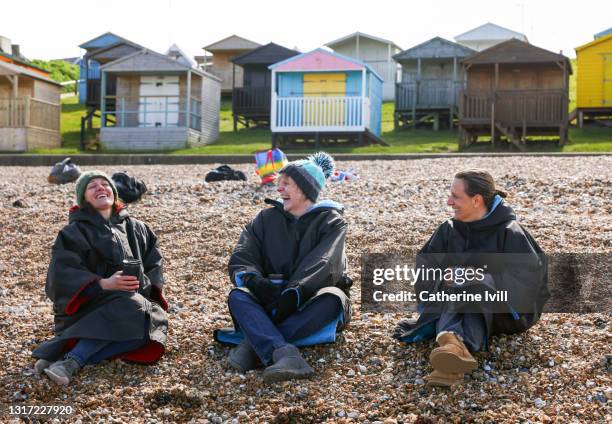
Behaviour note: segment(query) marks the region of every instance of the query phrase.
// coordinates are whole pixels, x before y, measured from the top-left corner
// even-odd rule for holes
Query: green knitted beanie
[[[105,173],[101,171],[97,170],[93,170],[81,174],[76,183],[76,198],[78,206],[82,208],[84,201],[84,196],[87,186],[92,179],[98,178],[102,178],[108,181],[112,189],[115,200],[119,199],[118,198],[118,193],[115,185],[111,178]]]

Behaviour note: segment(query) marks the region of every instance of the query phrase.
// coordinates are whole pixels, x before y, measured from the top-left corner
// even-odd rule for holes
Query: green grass
[[[427,153],[456,152],[458,147],[457,140],[457,132],[445,130],[436,132],[424,129],[393,131],[393,102],[383,103],[382,114],[382,137],[390,146],[339,147],[326,149],[332,153],[369,153],[373,154],[398,153]],[[271,136],[268,129],[242,128],[233,133],[233,122],[231,114],[231,103],[223,100],[220,117],[220,137],[214,144],[205,146],[164,152],[170,154],[251,154],[255,151],[269,149],[271,145]],[[565,146],[559,146],[555,143],[541,141],[529,143],[529,151],[558,152],[612,152],[612,129],[603,127],[588,126],[582,129],[570,128],[570,143]],[[78,104],[76,96],[62,100],[62,115],[61,130],[63,142],[62,147],[57,149],[38,149],[31,153],[79,154],[80,121],[85,112],[85,108]],[[479,143],[468,150],[473,152],[495,151],[489,143]],[[570,81],[571,93],[575,91],[575,79],[573,75]],[[94,128],[99,128],[99,118],[94,118]],[[301,149],[290,152],[301,153]],[[570,99],[575,100],[575,96],[570,95]]]

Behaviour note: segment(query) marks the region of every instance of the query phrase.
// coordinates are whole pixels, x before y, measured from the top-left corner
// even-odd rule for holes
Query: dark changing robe
[[[167,327],[167,304],[162,295],[163,280],[162,271],[162,259],[156,236],[147,225],[129,216],[126,209],[121,209],[107,221],[96,211],[87,208],[81,209],[75,207],[70,211],[69,224],[60,231],[52,248],[52,254],[45,287],[46,294],[53,302],[55,337],[37,347],[32,354],[36,358],[42,358],[52,361],[60,359],[64,353],[72,348],[78,339],[86,338],[119,342],[138,339],[149,340],[144,346],[134,351],[119,356],[123,359],[144,363],[151,363],[160,359],[165,350]],[[143,266],[139,277],[140,285],[138,292],[106,291],[94,286],[101,278],[107,278],[120,269],[122,260],[130,257],[141,259]]]
[[[343,317],[339,331],[349,322],[351,317],[351,306],[349,296],[350,280],[346,274],[345,240],[347,225],[342,215],[343,210],[340,204],[329,201],[320,202],[298,219],[283,210],[283,203],[266,198],[265,203],[273,206],[260,212],[244,229],[229,261],[229,276],[238,289],[250,293],[246,287],[242,287],[241,275],[251,273],[266,277],[272,274],[281,274],[287,282],[287,288],[300,287],[302,297],[300,303],[302,308],[315,298],[324,294],[332,294],[340,299],[343,309]],[[218,337],[218,332],[215,332],[215,340],[223,342]]]
[[[454,258],[469,258],[469,254],[498,253],[520,254],[522,255],[506,255],[508,262],[519,256],[521,262],[514,266],[505,266],[500,274],[487,275],[499,289],[512,291],[516,299],[520,299],[520,311],[515,311],[510,301],[503,308],[507,307],[507,313],[500,313],[498,308],[494,314],[485,304],[477,304],[476,308],[480,307],[481,311],[474,311],[474,304],[470,304],[470,312],[481,313],[484,319],[487,336],[503,333],[518,333],[526,330],[537,322],[548,297],[546,264],[542,261],[543,252],[537,243],[525,229],[519,225],[512,209],[501,201],[484,219],[473,222],[462,222],[451,218],[442,224],[418,253],[425,254],[425,262],[445,256],[452,258],[454,253],[461,254]],[[442,312],[423,301],[421,314],[415,324],[404,320],[396,329],[394,336],[402,341],[411,342],[435,337],[435,324]],[[424,290],[435,291],[433,285],[439,283],[418,281],[414,289],[418,293]],[[482,293],[482,286],[477,285],[464,287],[467,292]],[[451,254],[449,255],[435,255],[427,256],[427,254]],[[452,305],[449,309],[456,307]]]

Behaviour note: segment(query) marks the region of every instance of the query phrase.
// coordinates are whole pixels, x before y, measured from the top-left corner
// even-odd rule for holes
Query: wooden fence
[[[475,92],[462,92],[460,98],[460,117],[462,121],[481,121],[490,120],[493,115],[495,121],[510,125],[559,125],[567,121],[567,110],[566,106],[567,100],[567,94],[560,90],[521,90],[517,91]]]
[[[14,99],[0,98],[0,128],[18,128],[33,127],[57,131],[60,129],[60,119],[61,107],[60,105],[28,97],[23,97]]]

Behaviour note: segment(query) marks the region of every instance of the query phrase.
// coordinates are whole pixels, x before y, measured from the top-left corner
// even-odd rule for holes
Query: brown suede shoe
[[[424,378],[428,386],[449,387],[459,384],[463,382],[463,374],[457,373],[445,373],[441,371],[435,370]]]
[[[478,367],[477,362],[470,353],[462,341],[454,334],[450,333],[442,333],[438,336],[437,341],[440,347],[434,349],[430,355],[430,362],[434,369],[449,374],[466,373]]]

